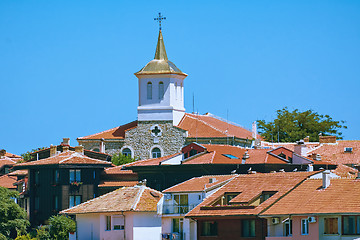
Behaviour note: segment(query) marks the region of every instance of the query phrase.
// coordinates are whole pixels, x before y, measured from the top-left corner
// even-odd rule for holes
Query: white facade
[[[110,213],[106,214],[102,213],[88,214],[76,214],[77,230],[77,239],[80,240],[144,240],[142,239],[151,240],[159,240],[161,232],[161,217],[154,212],[126,212]],[[111,227],[107,230],[107,216],[111,217]],[[74,235],[70,234],[70,239],[75,239]]]
[[[183,81],[186,76],[178,74],[150,74],[148,75],[138,75],[139,81],[139,95],[138,118],[139,121],[166,121],[170,120],[173,121],[173,125],[177,125],[185,114],[184,101],[184,85]]]

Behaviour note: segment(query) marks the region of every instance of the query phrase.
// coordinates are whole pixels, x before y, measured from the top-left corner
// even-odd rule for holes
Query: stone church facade
[[[139,71],[134,75],[138,78],[139,86],[139,93],[138,116],[136,121],[95,134],[83,137],[77,139],[80,145],[84,146],[85,149],[113,154],[120,152],[125,155],[129,155],[137,160],[162,157],[180,152],[183,146],[192,142],[212,144],[223,144],[250,147],[253,142],[258,136],[253,134],[248,130],[240,126],[210,114],[201,115],[185,113],[184,102],[184,79],[188,76],[175,66],[175,64],[168,60],[161,30],[160,30],[154,59],[149,62]]]

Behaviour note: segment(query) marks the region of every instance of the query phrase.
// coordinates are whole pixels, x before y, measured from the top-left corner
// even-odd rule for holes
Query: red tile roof
[[[98,186],[99,187],[127,187],[134,186],[138,184],[138,181],[130,181],[114,180],[103,180],[102,182],[101,180]]]
[[[161,157],[159,158],[154,158],[150,159],[140,160],[130,163],[121,166],[125,167],[140,166],[151,166],[160,165],[162,161],[164,161],[176,156],[180,154],[181,153],[177,153],[170,155]]]
[[[0,169],[1,169],[5,166],[12,166],[16,164],[20,159],[15,159],[7,157],[4,157],[0,158]]]
[[[193,138],[196,137],[202,137],[207,138],[235,136],[236,137],[246,139],[252,139],[252,132],[240,126],[233,123],[229,123],[225,120],[208,113],[204,115],[198,115],[194,114],[186,113],[178,125],[178,127],[188,131],[188,136]]]
[[[316,148],[309,152],[309,154],[313,153],[320,154],[322,160],[333,161],[331,162],[346,164],[360,164],[360,141],[358,140],[338,140],[336,143],[322,144],[317,148]],[[352,148],[352,152],[344,152],[344,148],[347,148],[345,147],[350,147]]]
[[[208,176],[196,177],[195,177],[184,182],[178,184],[163,191],[164,193],[177,192],[200,192],[205,190],[225,183],[231,179],[236,177],[238,175],[206,175]],[[210,183],[210,179],[212,179],[213,183]]]
[[[205,200],[186,215],[188,217],[234,216],[245,215],[257,215],[270,206],[283,195],[292,189],[298,184],[317,172],[282,172],[280,173],[262,173],[239,175],[226,184]],[[233,204],[222,206],[213,206],[213,204],[224,196],[225,193],[241,193],[236,197],[241,201],[249,201],[246,203],[238,204],[233,198]],[[257,206],[250,206],[251,201],[257,198],[264,191],[276,192],[273,196]]]
[[[0,186],[3,187],[10,189],[16,189],[16,185],[15,187],[14,184],[17,180],[17,177],[15,176],[10,176],[9,174],[5,174],[7,175],[0,176]]]
[[[6,152],[5,155],[6,157],[13,158],[23,158],[21,156],[14,154]]]
[[[348,179],[331,179],[329,188],[323,189],[321,188],[322,184],[322,179],[310,179],[305,181],[263,213],[261,215],[272,215],[319,214],[355,213],[360,214],[360,206],[359,202],[360,194],[360,180]]]
[[[16,165],[15,168],[19,168],[23,169],[30,166],[51,165],[57,164],[64,165],[72,164],[93,165],[105,165],[109,166],[113,165],[109,162],[91,158],[76,152],[70,151],[66,151],[68,152],[63,152],[56,155],[48,158],[30,162],[22,163]]]
[[[125,137],[125,132],[137,126],[137,121],[134,121],[108,130],[106,130],[102,132],[90,135],[89,136],[79,137],[78,140],[83,140],[100,139],[104,138],[105,139],[124,139]]]
[[[135,186],[133,187],[124,187],[111,192],[71,208],[61,211],[61,214],[74,214],[97,213],[119,212],[128,211],[151,212],[157,212],[157,202],[162,198],[162,193],[144,186]]]

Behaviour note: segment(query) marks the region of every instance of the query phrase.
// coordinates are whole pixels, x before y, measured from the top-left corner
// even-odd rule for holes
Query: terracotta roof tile
[[[9,174],[5,174],[7,175],[0,176],[0,186],[3,187],[10,189],[16,189],[16,185],[15,187],[14,184],[17,180],[17,177],[15,176],[10,176]]]
[[[9,175],[12,176],[23,176],[28,174],[28,170],[15,170],[17,171],[10,172]]]
[[[180,154],[181,153],[177,153],[170,155],[161,157],[159,158],[154,158],[150,159],[140,160],[130,163],[121,166],[125,167],[140,166],[149,166],[160,165],[162,161],[164,161],[176,156]]]
[[[18,161],[18,159],[15,159],[7,157],[2,157],[4,158],[0,158],[0,169],[1,169],[5,166],[11,166],[15,165]]]
[[[283,172],[281,173],[262,173],[239,175],[226,184],[205,200],[186,215],[188,217],[225,216],[256,215],[260,213],[272,204],[283,195],[289,191],[302,181],[318,172]],[[234,204],[226,206],[214,206],[212,205],[226,193],[241,193],[237,196],[241,199],[243,194],[245,199],[250,199],[255,196],[264,191],[277,191],[274,195],[256,207],[250,207],[248,204],[244,206]]]
[[[125,132],[137,126],[137,121],[134,121],[108,130],[106,130],[102,132],[90,135],[89,136],[79,137],[78,140],[82,140],[99,139],[103,139],[101,138],[108,139],[124,139],[125,137]]]
[[[138,184],[138,181],[130,181],[114,180],[103,180],[102,182],[101,180],[98,186],[99,187],[127,187],[134,186]]]
[[[191,137],[206,137],[204,138],[221,137],[234,136],[239,138],[248,139],[252,139],[252,132],[244,128],[233,123],[229,123],[220,118],[210,114],[200,115],[186,113],[183,118],[177,126],[188,131],[188,136]]]
[[[205,186],[207,190],[208,189],[211,188],[220,184],[223,184],[229,180],[236,177],[236,175],[206,175],[208,176],[196,177],[195,177],[186,181],[169,188],[164,190],[163,192],[165,193],[174,192],[200,192],[205,190]],[[211,179],[215,182],[210,183],[210,179]]]
[[[261,215],[266,215],[311,214],[348,213],[360,213],[360,206],[359,202],[360,194],[360,180],[348,179],[330,179],[331,185],[325,189],[321,189],[322,183],[322,179],[310,179],[305,181],[283,198],[276,203]]]
[[[132,171],[133,170],[124,170],[122,169],[124,165],[119,165],[121,166],[117,166],[108,168],[105,169],[105,173],[108,174],[135,174],[137,174]]]
[[[23,158],[21,156],[7,152],[5,154],[6,157],[13,158]]]
[[[23,169],[30,166],[50,165],[59,164],[63,165],[74,164],[78,164],[105,165],[109,165],[107,166],[113,165],[109,162],[91,158],[88,157],[79,153],[71,151],[66,151],[68,152],[63,152],[56,155],[55,156],[40,160],[23,163],[18,164],[14,167],[17,169]]]
[[[157,212],[157,202],[162,198],[162,193],[144,186],[136,186],[134,187],[124,187],[116,190],[109,193],[76,206],[62,211],[61,214],[72,214],[95,213],[117,212],[128,211],[144,211]]]

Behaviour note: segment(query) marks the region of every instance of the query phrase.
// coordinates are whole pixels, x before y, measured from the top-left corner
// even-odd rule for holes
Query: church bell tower
[[[180,69],[175,66],[175,64],[168,60],[165,48],[161,27],[161,19],[160,21],[160,26],[157,45],[154,59],[148,63],[139,71],[135,73],[135,74],[138,79],[139,95],[139,102],[137,110],[138,112],[138,121],[172,121],[174,126],[178,125],[185,113],[184,102],[184,80],[187,76],[187,74],[183,73]]]

